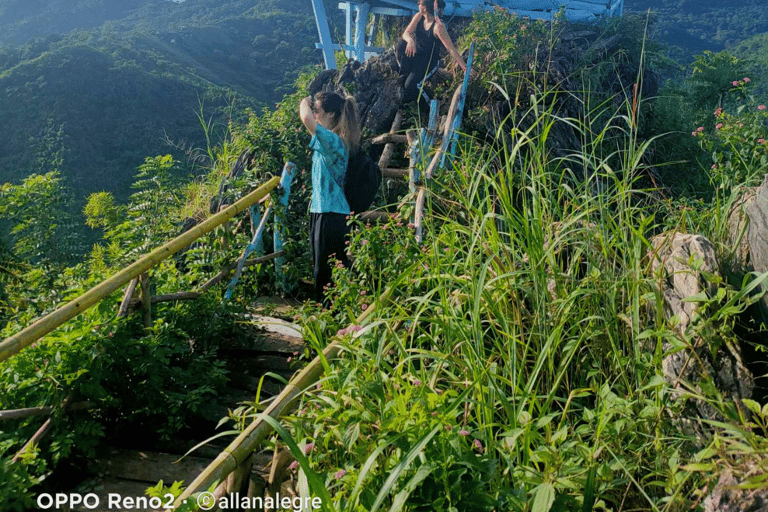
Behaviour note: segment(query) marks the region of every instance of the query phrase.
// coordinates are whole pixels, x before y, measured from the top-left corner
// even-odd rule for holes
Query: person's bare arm
[[[316,129],[316,124],[312,110],[312,99],[309,95],[300,101],[299,111],[299,115],[302,122],[312,136],[314,136]]]
[[[466,65],[463,58],[454,45],[444,25],[441,20],[437,19],[436,18],[434,30],[441,42],[452,57],[465,72],[466,70]]]
[[[409,24],[403,33],[402,38],[407,43],[405,52],[406,56],[411,57],[415,55],[416,51],[416,47],[414,35],[419,22],[421,22],[423,17],[421,13],[417,12],[414,16]]]

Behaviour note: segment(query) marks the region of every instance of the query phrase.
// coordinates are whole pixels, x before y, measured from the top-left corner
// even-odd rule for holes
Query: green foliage
[[[759,185],[768,170],[768,112],[764,104],[757,105],[752,101],[738,106],[732,111],[718,107],[714,112],[714,130],[706,130],[702,125],[692,132],[692,136],[696,137],[704,150],[711,156],[712,165],[709,173],[714,187],[727,193],[737,186],[751,187]],[[740,98],[747,94],[751,81],[748,77],[741,80],[733,80],[731,92]]]
[[[56,262],[67,262],[79,250],[77,233],[74,229],[74,220],[69,212],[71,201],[71,192],[65,188],[63,181],[58,171],[52,171],[44,175],[32,174],[19,185],[7,183],[0,184],[0,220],[10,227],[6,233],[2,233],[2,238],[12,241],[14,253],[25,260],[46,265]]]
[[[737,58],[728,52],[724,51],[717,53],[707,51],[696,57],[692,65],[692,75],[689,82],[692,94],[704,108],[709,107],[713,110],[717,106],[722,107],[726,94],[734,89],[732,83],[735,77],[744,77],[747,71],[748,62]]]

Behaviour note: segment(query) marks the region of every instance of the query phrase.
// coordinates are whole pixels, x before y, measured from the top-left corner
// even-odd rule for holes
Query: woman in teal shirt
[[[360,124],[355,100],[352,96],[342,97],[335,93],[322,92],[313,98],[308,96],[300,102],[299,115],[302,122],[312,136],[310,148],[314,150],[312,162],[312,194],[310,206],[310,253],[314,268],[315,298],[328,306],[323,294],[324,288],[331,284],[331,270],[328,258],[334,257],[347,267],[346,242],[348,231],[347,219],[351,212],[344,193],[344,183],[349,155],[358,150],[360,139]]]

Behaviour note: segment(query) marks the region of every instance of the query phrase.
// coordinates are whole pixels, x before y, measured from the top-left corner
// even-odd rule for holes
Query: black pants
[[[410,57],[405,55],[405,50],[407,45],[406,41],[401,39],[396,48],[396,57],[400,68],[399,73],[401,82],[404,87],[403,102],[408,103],[416,100],[419,96],[420,91],[423,98],[428,103],[430,99],[423,89],[424,82],[431,77],[439,66],[439,59],[437,55],[432,52],[425,51],[417,52],[414,56]]]
[[[347,215],[338,213],[310,213],[310,223],[309,227],[310,241],[310,256],[313,264],[315,289],[315,300],[323,303],[325,307],[329,307],[329,301],[324,300],[324,288],[331,284],[332,279],[329,258],[333,257],[341,262],[346,267],[350,265],[346,253],[346,242],[349,229],[347,222]]]

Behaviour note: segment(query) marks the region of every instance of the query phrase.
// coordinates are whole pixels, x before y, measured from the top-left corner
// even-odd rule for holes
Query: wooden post
[[[152,324],[151,317],[151,300],[150,281],[149,274],[145,272],[140,275],[139,278],[141,289],[141,306],[143,322],[145,328],[149,328]]]
[[[280,181],[275,177],[224,210],[151,252],[132,264],[63,306],[36,321],[35,323],[0,343],[0,361],[7,359],[64,323],[92,306],[142,273],[155,266],[199,238],[210,232],[217,226],[241,212],[268,194]]]

